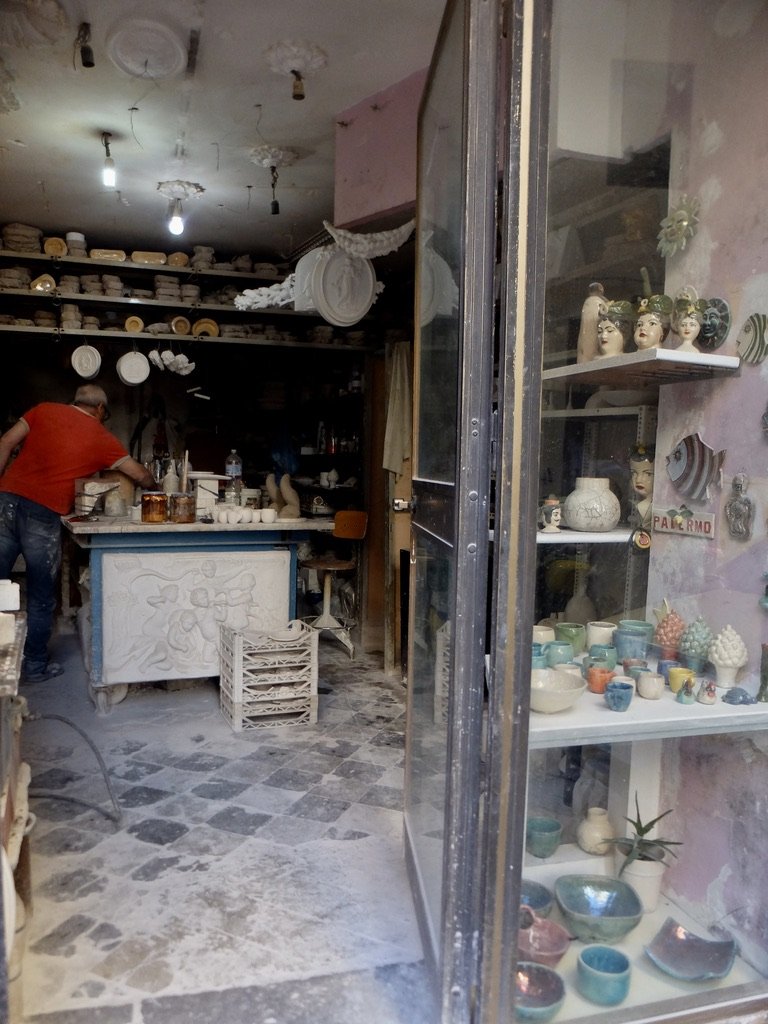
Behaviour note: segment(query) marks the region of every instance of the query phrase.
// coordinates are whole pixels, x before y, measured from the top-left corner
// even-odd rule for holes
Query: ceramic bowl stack
[[[203,302],[207,304],[222,305],[234,305],[235,298],[238,294],[237,289],[232,286],[226,286],[213,292],[206,293],[203,297]]]
[[[154,299],[155,293],[153,289],[145,289],[132,287],[134,288],[129,288],[130,296],[137,299],[147,299],[151,300]]]
[[[200,270],[208,270],[213,269],[214,263],[214,247],[197,245],[193,247],[193,255],[190,261],[190,265],[195,269]]]
[[[84,330],[101,330],[101,322],[98,316],[91,315],[83,315],[82,322],[82,326]]]
[[[63,293],[76,294],[80,292],[81,288],[81,283],[79,275],[61,275],[59,282],[59,291]]]
[[[28,289],[31,279],[31,274],[27,268],[19,267],[10,267],[0,269],[0,290],[13,290],[17,289],[21,290]]]
[[[36,227],[19,223],[11,223],[3,226],[2,230],[3,248],[16,252],[39,253],[41,249],[42,230]]]
[[[63,303],[61,307],[61,320],[60,324],[61,328],[70,330],[81,329],[83,325],[83,319],[79,305],[72,303]]]
[[[65,238],[69,253],[72,257],[87,257],[88,252],[84,233],[74,231],[66,232]]]
[[[118,275],[102,274],[101,280],[104,290],[104,295],[114,297],[123,297],[124,293],[124,289],[122,280]]]
[[[228,261],[222,262],[214,262],[213,267],[214,270],[228,271],[232,271],[235,269],[233,263]]]
[[[34,310],[33,317],[34,325],[38,327],[53,328],[54,330],[57,326],[57,318],[55,313],[47,310]]]
[[[220,326],[220,337],[225,338],[245,338],[249,336],[247,325],[224,324]]]
[[[100,277],[96,274],[84,274],[80,278],[81,289],[83,293],[100,295],[104,295],[104,287]]]
[[[244,254],[233,258],[232,263],[233,269],[238,272],[249,273],[253,272],[253,262],[251,256],[248,254]]]
[[[183,283],[180,288],[181,298],[183,302],[191,304],[199,302],[200,298],[200,286],[195,284]]]
[[[179,281],[177,277],[163,274],[157,274],[154,276],[155,294],[155,299],[159,301],[175,302],[177,303],[181,301],[181,294]]]

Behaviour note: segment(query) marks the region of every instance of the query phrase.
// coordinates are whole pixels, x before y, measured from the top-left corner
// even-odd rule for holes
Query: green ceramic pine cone
[[[703,618],[700,616],[686,628],[681,635],[679,643],[679,652],[690,656],[706,658],[708,653],[709,647],[713,640],[713,635]]]

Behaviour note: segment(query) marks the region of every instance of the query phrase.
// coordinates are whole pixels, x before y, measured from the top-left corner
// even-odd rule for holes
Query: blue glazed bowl
[[[540,1022],[549,1021],[559,1010],[564,1000],[565,990],[562,978],[552,969],[544,965],[528,961],[522,961],[517,964],[515,971],[515,1019],[523,1021],[535,1021]]]
[[[618,1005],[628,996],[630,976],[630,961],[622,952],[608,946],[598,945],[586,946],[580,953],[577,962],[577,987],[582,996],[594,1003],[607,1006]]]
[[[674,978],[686,981],[698,981],[725,977],[733,967],[736,953],[736,943],[732,938],[712,940],[703,938],[687,930],[669,916],[660,930],[645,949],[647,955],[659,969]]]
[[[553,894],[548,888],[540,883],[522,878],[520,902],[531,909],[539,917],[547,918],[551,911],[553,900]]]
[[[605,876],[577,874],[559,876],[555,883],[555,897],[567,929],[573,936],[587,943],[616,943],[640,923],[643,915],[642,903],[635,890],[625,882]]]

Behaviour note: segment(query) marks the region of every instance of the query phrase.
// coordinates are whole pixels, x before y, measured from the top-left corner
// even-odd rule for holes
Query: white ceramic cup
[[[141,505],[133,505],[130,510],[130,517],[132,522],[141,522]]]
[[[226,514],[227,518],[227,522],[230,524],[239,524],[242,520],[242,509],[229,509]]]
[[[647,672],[641,672],[638,676],[636,686],[638,694],[642,697],[648,699],[660,699],[665,691],[666,683],[663,676],[657,673]]]
[[[248,507],[244,507],[241,511],[241,522],[245,524],[253,522],[253,510]]]
[[[262,510],[255,508],[251,510],[252,514],[252,523],[260,523],[262,520]]]
[[[617,628],[615,623],[604,621],[591,621],[586,623],[586,649],[588,650],[594,644],[600,644],[611,645],[615,629]]]
[[[262,523],[274,523],[277,518],[277,510],[272,508],[266,509],[261,509],[261,519]]]
[[[219,509],[216,514],[217,520],[220,524],[225,524],[228,522],[227,513],[227,509]]]
[[[534,625],[532,638],[533,642],[546,643],[555,640],[555,632],[553,627],[548,626]]]

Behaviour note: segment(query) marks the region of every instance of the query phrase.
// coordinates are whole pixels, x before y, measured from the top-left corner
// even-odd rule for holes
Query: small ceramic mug
[[[621,681],[617,681],[614,679],[607,684],[604,695],[605,702],[611,711],[622,712],[626,711],[629,707],[634,695],[634,687],[629,683]]]
[[[617,1005],[625,1000],[629,992],[630,972],[630,961],[624,953],[612,947],[599,945],[590,945],[580,951],[577,962],[577,987],[581,995],[588,1000],[599,1005],[610,1006]]]
[[[557,622],[554,627],[556,640],[571,643],[574,655],[578,655],[584,652],[586,648],[586,628],[583,624],[574,622]]]
[[[611,644],[592,644],[589,648],[589,656],[593,657],[604,658],[608,663],[611,668],[616,668],[618,658],[616,648]]]
[[[532,641],[544,644],[555,640],[555,631],[551,626],[535,625],[533,629]]]
[[[554,640],[544,645],[544,653],[546,654],[548,665],[554,667],[561,663],[573,661],[574,653],[572,644],[568,642]]]
[[[273,508],[261,509],[261,523],[274,523],[277,518],[277,510]]]
[[[590,692],[598,694],[604,694],[608,684],[614,677],[614,671],[607,666],[591,665],[587,670],[587,686]]]
[[[586,636],[588,648],[595,644],[600,644],[611,645],[614,632],[616,628],[616,623],[605,621],[589,621],[586,625]]]
[[[682,666],[671,667],[668,671],[668,679],[670,690],[676,695],[683,687],[687,680],[692,686],[696,675],[692,669]]]
[[[562,825],[557,819],[545,817],[534,817],[528,819],[526,826],[526,850],[533,855],[542,859],[552,856],[560,844],[562,833]]]
[[[663,675],[649,671],[644,671],[638,677],[636,683],[637,691],[640,697],[653,700],[660,699],[665,690],[666,684]]]

